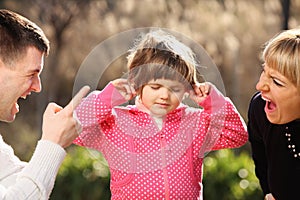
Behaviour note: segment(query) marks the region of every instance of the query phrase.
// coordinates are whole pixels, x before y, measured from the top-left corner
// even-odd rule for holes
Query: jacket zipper
[[[163,169],[162,167],[164,182],[165,194],[165,198],[166,200],[170,200],[170,189],[168,177],[167,165],[166,156],[166,152],[165,148],[167,145],[166,141],[162,133],[160,135],[161,151],[162,161]]]

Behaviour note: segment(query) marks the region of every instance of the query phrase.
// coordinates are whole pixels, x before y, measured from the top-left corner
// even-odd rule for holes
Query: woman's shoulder
[[[248,124],[254,124],[252,123],[259,125],[259,127],[265,127],[269,125],[270,123],[267,118],[264,108],[266,103],[265,100],[263,100],[260,92],[256,92],[252,97],[250,101],[248,113]]]
[[[250,101],[250,107],[251,105],[256,106],[261,106],[263,105],[264,107],[265,101],[262,99],[261,94],[260,92],[256,92],[252,97]]]
[[[266,102],[262,99],[261,94],[262,93],[259,92],[255,93],[252,97],[250,101],[249,106],[248,114],[255,114],[256,116],[259,115],[265,115],[264,109],[265,105]]]

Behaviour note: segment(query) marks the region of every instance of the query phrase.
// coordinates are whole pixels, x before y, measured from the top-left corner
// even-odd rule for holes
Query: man
[[[58,170],[66,154],[64,148],[68,147],[77,135],[77,131],[80,126],[79,122],[73,118],[73,111],[88,91],[89,87],[84,87],[64,109],[54,103],[50,103],[47,107],[43,115],[42,136],[36,147],[35,151],[31,159],[28,163],[22,162],[15,156],[11,147],[5,143],[0,134],[0,199],[48,199],[53,187]],[[1,9],[0,12],[0,121],[12,122],[19,111],[19,107],[17,102],[19,98],[25,98],[33,92],[41,92],[41,87],[40,74],[43,68],[44,58],[49,53],[49,42],[41,29],[34,23],[22,16],[10,11]]]

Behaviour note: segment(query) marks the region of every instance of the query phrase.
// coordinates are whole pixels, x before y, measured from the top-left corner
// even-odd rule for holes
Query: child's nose
[[[160,98],[161,98],[165,99],[169,97],[170,90],[168,88],[162,87],[164,88],[161,88],[160,94]]]

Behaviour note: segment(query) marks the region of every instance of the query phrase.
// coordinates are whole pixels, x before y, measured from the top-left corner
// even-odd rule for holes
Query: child
[[[103,90],[93,92],[84,100],[76,111],[78,117],[82,124],[83,130],[74,143],[101,151],[108,162],[111,174],[111,187],[112,199],[193,199],[202,198],[202,165],[204,153],[213,150],[238,147],[246,143],[248,138],[244,122],[230,100],[226,98],[210,83],[198,83],[196,77],[196,63],[192,50],[162,30],[149,32],[141,39],[136,47],[131,50],[128,59],[129,74],[127,79],[119,79],[111,81]],[[180,103],[187,95],[204,109],[192,108]],[[118,106],[135,97],[135,105]]]

